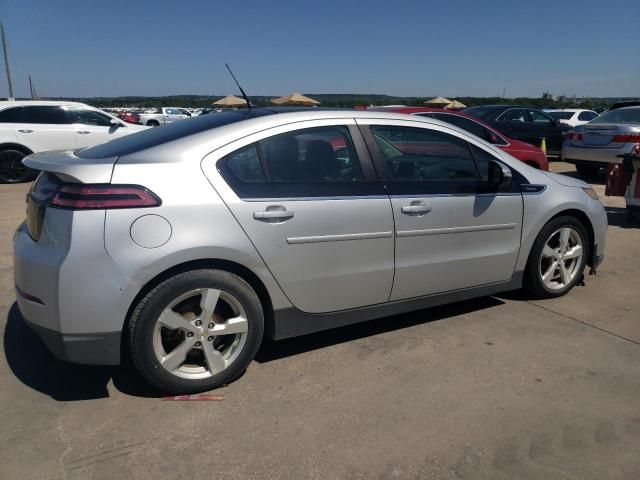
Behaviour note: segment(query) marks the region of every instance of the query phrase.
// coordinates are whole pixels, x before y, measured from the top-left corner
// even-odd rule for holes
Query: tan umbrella
[[[243,107],[247,106],[246,100],[232,95],[223,98],[214,102],[213,101],[213,105],[224,107]]]
[[[466,105],[462,103],[457,100],[453,100],[448,106],[447,104],[445,108],[450,109],[461,109],[466,108]]]
[[[299,93],[292,93],[292,94],[274,99],[271,100],[272,103],[278,105],[296,105],[311,106],[320,104],[321,103],[311,98],[305,96]]]
[[[432,99],[424,102],[424,104],[426,104],[433,107],[445,107],[451,103],[452,103],[452,101],[443,97],[436,97]]]

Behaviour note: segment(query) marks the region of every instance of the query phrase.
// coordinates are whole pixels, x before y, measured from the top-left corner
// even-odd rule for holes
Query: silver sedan
[[[536,298],[565,295],[582,277],[586,265],[595,269],[603,258],[607,223],[605,211],[593,190],[582,181],[533,169],[472,134],[434,119],[380,112],[307,110],[252,109],[196,117],[84,150],[35,154],[24,159],[26,165],[42,172],[28,195],[27,221],[17,229],[14,242],[14,271],[18,305],[24,317],[57,357],[74,362],[118,365],[123,355],[130,355],[142,375],[157,388],[174,393],[208,390],[234,380],[248,367],[265,335],[277,340],[399,313],[520,288]]]

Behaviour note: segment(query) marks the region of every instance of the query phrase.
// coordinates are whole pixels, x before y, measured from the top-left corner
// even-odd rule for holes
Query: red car
[[[533,167],[543,170],[548,171],[549,167],[547,158],[543,151],[539,148],[524,142],[507,137],[490,126],[480,120],[462,112],[437,108],[419,107],[376,107],[368,110],[410,114],[434,118],[449,123],[471,133],[488,142],[493,144],[514,157]]]
[[[118,112],[117,114],[118,118],[119,118],[128,123],[135,124],[141,124],[140,121],[139,116],[137,113],[129,112]]]

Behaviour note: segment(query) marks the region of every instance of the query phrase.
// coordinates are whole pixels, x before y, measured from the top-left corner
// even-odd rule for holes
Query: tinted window
[[[548,115],[540,111],[536,110],[529,110],[528,112],[533,123],[546,124],[551,124],[552,122],[552,118]]]
[[[0,123],[13,123],[17,122],[17,119],[19,115],[21,107],[14,107],[12,108],[8,108],[0,111]]]
[[[253,144],[230,154],[226,158],[226,162],[229,169],[238,180],[245,182],[264,182],[265,178],[256,144]]]
[[[82,124],[85,125],[102,126],[111,127],[111,118],[106,115],[94,110],[82,108],[69,108],[67,111],[71,119],[72,123]]]
[[[526,120],[525,111],[522,109],[509,109],[502,114],[498,118],[499,121],[508,122],[525,122]]]
[[[449,123],[467,131],[488,142],[499,145],[506,145],[507,143],[501,137],[479,123],[475,121],[460,115],[441,113],[434,113],[420,114],[422,115],[431,117]]]
[[[480,177],[467,143],[457,137],[433,130],[408,127],[384,126],[372,126],[371,131],[385,162],[390,176],[392,180],[407,182],[475,182]]]
[[[49,124],[65,124],[69,123],[65,112],[61,107],[55,106],[24,106],[19,117],[18,123]]]
[[[581,112],[578,118],[581,121],[590,121],[597,117],[598,115],[594,112],[584,111],[586,112]]]
[[[574,114],[574,112],[567,112],[559,111],[557,112],[549,112],[549,115],[553,118],[557,120],[569,120]]]
[[[500,111],[500,107],[484,107],[480,106],[478,107],[471,107],[464,110],[464,112],[469,114],[477,118],[494,118],[496,114]]]
[[[249,118],[272,114],[270,110],[258,109],[252,109],[248,111],[238,111],[199,116],[184,122],[174,122],[161,128],[149,129],[141,132],[116,139],[104,144],[80,150],[77,154],[80,158],[95,159],[126,155],[153,147],[205,131],[244,120]]]

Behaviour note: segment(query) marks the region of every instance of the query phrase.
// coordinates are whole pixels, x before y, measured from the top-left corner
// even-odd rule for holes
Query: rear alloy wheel
[[[22,151],[13,149],[8,149],[0,151],[0,183],[20,183],[28,181],[32,179],[34,175],[34,171],[25,166],[22,162],[22,160],[27,154]]]
[[[141,373],[150,383],[161,390],[175,394],[200,392],[221,386],[237,378],[246,368],[253,358],[261,342],[263,330],[263,314],[260,302],[256,294],[244,280],[228,272],[213,270],[197,270],[172,277],[154,289],[141,301],[133,315],[129,325],[131,351],[134,362]]]
[[[560,217],[548,223],[542,230],[534,243],[526,269],[524,287],[529,293],[538,298],[550,298],[564,295],[579,281],[583,273],[589,250],[587,234],[582,224],[576,219],[572,217]]]

